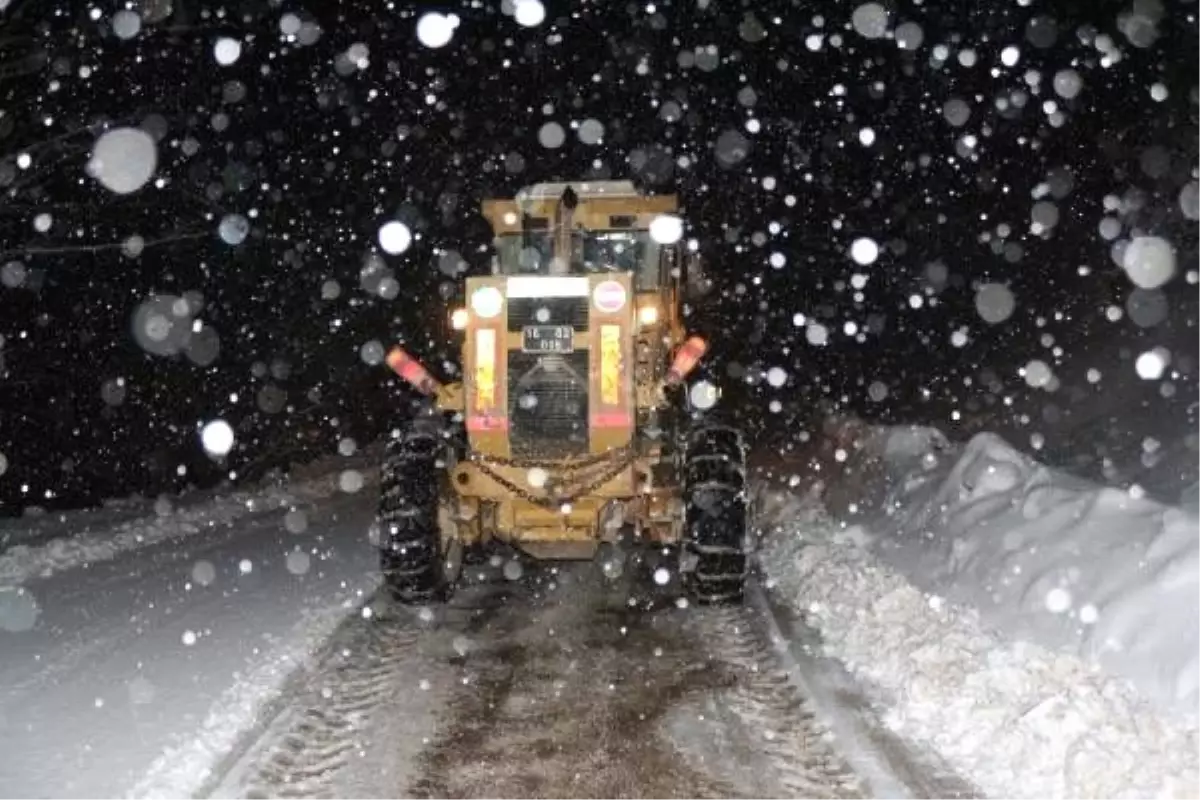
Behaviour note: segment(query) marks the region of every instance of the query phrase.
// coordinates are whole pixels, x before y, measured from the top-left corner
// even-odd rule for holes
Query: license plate
[[[529,353],[570,353],[574,351],[573,342],[573,328],[569,326],[526,326],[523,330],[522,351]]]

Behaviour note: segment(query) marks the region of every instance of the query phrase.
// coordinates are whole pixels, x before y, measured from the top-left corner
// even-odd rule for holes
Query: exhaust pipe
[[[564,190],[556,209],[556,225],[554,251],[548,271],[551,275],[566,275],[571,273],[571,264],[573,253],[573,241],[574,213],[579,201],[578,194],[569,186]]]

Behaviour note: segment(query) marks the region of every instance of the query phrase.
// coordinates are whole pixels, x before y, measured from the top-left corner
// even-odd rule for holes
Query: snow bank
[[[880,512],[864,516],[871,551],[919,587],[978,609],[984,621],[1008,635],[1076,655],[1126,677],[1161,708],[1194,716],[1200,692],[1200,524],[1195,509],[1173,508],[1120,490],[1094,485],[1037,463],[993,434],[979,434],[961,448],[953,447],[936,430],[903,428],[879,430],[873,449],[882,454],[887,477],[886,501]]]
[[[124,505],[119,513],[110,511],[108,524],[104,523],[105,512],[89,511],[71,512],[57,515],[56,538],[40,538],[29,544],[12,544],[0,554],[0,587],[20,585],[32,579],[48,577],[58,572],[116,558],[123,553],[162,542],[190,537],[216,526],[228,525],[247,515],[291,507],[328,498],[340,491],[363,491],[378,476],[366,470],[371,455],[365,454],[352,461],[345,458],[336,459],[341,471],[332,466],[334,459],[324,459],[309,466],[287,481],[272,482],[223,497],[214,493],[182,507],[164,496],[137,514]],[[21,537],[14,535],[0,541],[19,541]]]
[[[1126,682],[1109,678],[1077,657],[1000,636],[988,628],[977,611],[923,593],[864,549],[870,539],[859,527],[840,528],[813,503],[776,497],[767,497],[786,523],[765,539],[762,560],[772,591],[795,607],[822,635],[826,654],[843,661],[876,703],[886,708],[885,721],[898,735],[933,748],[951,767],[991,796],[1011,797],[1134,796],[1195,796],[1200,789],[1196,730],[1173,722],[1146,706]]]
[[[0,711],[0,784],[17,796],[190,796],[203,787],[240,737],[271,710],[272,699],[345,616],[353,614],[378,584],[378,555],[370,540],[376,502],[374,456],[342,457],[234,492],[219,487],[183,498],[147,500],[129,509],[55,514],[58,525],[45,531],[60,538],[29,542],[0,554],[0,695],[6,698]],[[18,591],[6,590],[5,583],[25,581]]]
[[[290,678],[306,665],[343,620],[357,609],[375,588],[371,580],[364,578],[362,585],[349,592],[339,604],[314,607],[305,610],[300,621],[277,645],[268,657],[261,660],[247,673],[236,675],[234,682],[213,705],[198,730],[175,737],[176,741],[166,746],[127,796],[133,798],[191,797],[204,788],[221,762],[228,757],[240,740],[260,722],[269,705]]]
[[[256,503],[223,498],[195,508],[174,511],[164,508],[162,515],[121,523],[111,530],[101,529],[93,533],[61,536],[38,546],[14,545],[0,555],[0,586],[20,585],[31,579],[50,576],[54,573],[91,563],[110,560],[125,552],[164,541],[190,536],[216,525],[226,525],[254,510]]]

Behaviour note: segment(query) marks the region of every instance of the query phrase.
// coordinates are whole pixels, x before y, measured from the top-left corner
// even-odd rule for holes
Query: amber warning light
[[[397,346],[392,348],[387,355],[387,364],[399,376],[418,390],[427,395],[433,395],[439,390],[440,385],[417,360],[413,358],[401,348]]]
[[[666,376],[666,384],[671,385],[679,383],[692,371],[709,348],[704,339],[698,336],[691,336],[680,347],[673,360]]]

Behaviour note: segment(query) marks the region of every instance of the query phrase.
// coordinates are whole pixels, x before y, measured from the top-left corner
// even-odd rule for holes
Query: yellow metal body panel
[[[582,197],[574,213],[574,220],[577,225],[587,230],[602,230],[611,229],[610,218],[614,216],[635,217],[631,228],[647,230],[652,220],[661,214],[674,213],[678,210],[678,199],[672,195],[627,197]],[[558,209],[559,197],[534,199],[524,204],[515,199],[489,200],[483,201],[483,213],[496,235],[522,232],[522,215],[526,215],[553,220]]]
[[[585,495],[563,504],[547,502],[545,489],[529,485],[529,470],[518,467],[461,462],[452,469],[451,482],[459,499],[458,534],[467,544],[496,539],[517,544],[528,541],[549,542],[609,541],[616,540],[622,523],[636,523],[647,541],[666,543],[677,541],[682,510],[675,485],[651,486],[646,479],[658,458],[648,457],[634,460],[627,468]],[[487,505],[490,519],[485,519],[481,509]],[[604,526],[606,510],[613,525]]]
[[[435,400],[437,408],[443,411],[452,411],[461,412],[464,408],[465,398],[463,384],[459,383],[440,384]]]
[[[573,332],[574,350],[587,350],[589,354],[588,386],[591,453],[602,454],[630,443],[636,420],[635,344],[638,331],[632,273],[622,272],[587,275],[587,302],[591,305],[589,330]],[[463,407],[468,420],[468,435],[472,447],[482,454],[494,457],[509,457],[510,451],[507,425],[509,408],[507,364],[509,352],[522,350],[523,332],[507,330],[507,277],[503,276],[469,277],[466,282],[467,297],[484,287],[493,287],[505,295],[506,302],[497,316],[484,319],[471,315],[464,336],[464,372]],[[603,312],[592,301],[593,292],[600,283],[618,283],[628,299],[619,310]]]
[[[624,272],[590,276],[589,297],[599,283],[619,282],[627,300],[619,311],[604,312],[591,303],[589,339],[589,418],[591,422],[591,452],[596,455],[629,445],[635,426],[636,412],[633,406],[633,376],[628,366],[632,363],[632,347],[636,321],[632,273]],[[609,357],[615,361],[616,372],[607,376],[610,386],[612,403],[605,400],[604,335],[610,335]],[[623,417],[626,421],[618,422]]]
[[[678,484],[651,485],[651,475],[662,475],[658,447],[635,452],[638,416],[664,404],[661,388],[671,350],[682,341],[685,333],[679,287],[682,247],[665,252],[671,272],[658,289],[636,292],[633,272],[572,273],[545,278],[546,296],[582,296],[581,279],[586,282],[589,328],[573,332],[573,347],[589,351],[588,411],[591,464],[580,467],[580,460],[520,462],[511,458],[508,385],[508,354],[522,349],[523,331],[508,331],[509,280],[518,281],[522,297],[539,296],[538,276],[491,275],[466,279],[467,323],[463,332],[463,383],[444,386],[437,397],[441,408],[463,412],[470,451],[466,460],[453,466],[448,480],[457,535],[469,544],[494,538],[528,547],[531,554],[541,558],[569,558],[594,551],[595,542],[614,539],[622,525],[634,524],[646,540],[667,543],[679,540],[683,517]],[[593,190],[587,183],[571,184],[579,196],[570,218],[574,230],[612,230],[612,217],[622,217],[622,229],[647,230],[655,216],[679,211],[675,196],[646,197],[614,183]],[[512,199],[485,201],[483,209],[497,236],[522,232],[522,213],[555,221],[562,190],[555,184]],[[617,281],[627,297],[620,309],[604,311],[594,302],[597,285]],[[470,299],[485,286],[497,289],[503,300],[496,314],[482,318],[473,307]],[[639,312],[652,305],[654,314]],[[569,283],[571,294],[560,294]],[[570,502],[557,502],[565,494]]]

